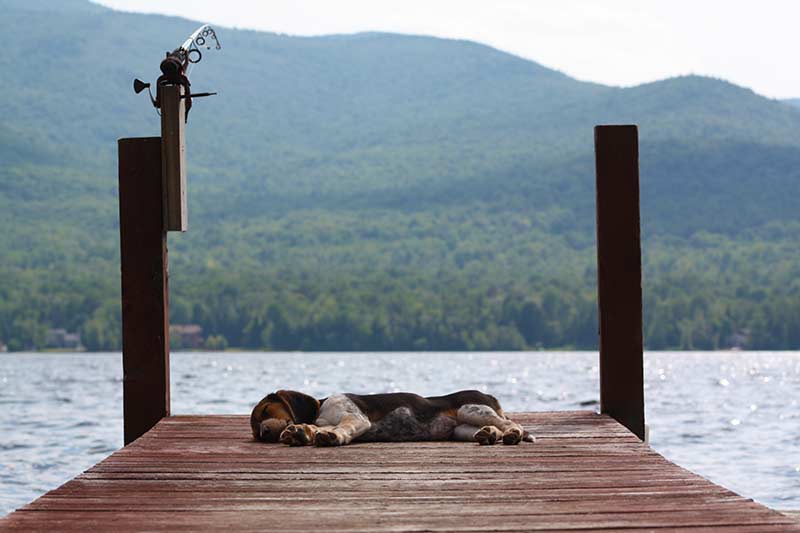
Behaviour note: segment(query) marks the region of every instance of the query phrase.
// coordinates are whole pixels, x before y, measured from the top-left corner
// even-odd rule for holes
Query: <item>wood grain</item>
[[[600,341],[600,409],[622,423],[641,439],[645,441],[641,264],[639,186],[638,129],[636,125],[600,125],[595,127],[596,199],[598,278],[598,310]]]
[[[483,447],[474,444],[449,442],[360,444],[341,448],[296,448],[253,442],[247,416],[175,416],[164,419],[142,437],[75,478],[0,521],[0,530],[39,531],[268,531],[272,530],[354,532],[395,531],[542,531],[592,530],[615,531],[646,530],[744,532],[800,531],[800,525],[790,517],[761,506],[667,461],[610,417],[589,412],[521,413],[511,415],[537,436],[537,444]]]
[[[161,103],[161,131],[163,194],[163,226],[166,231],[178,231],[183,232],[188,229],[187,196],[186,185],[185,124],[186,118],[185,101],[182,97],[185,89],[179,85],[164,85],[159,88]]]
[[[118,143],[119,163],[119,184],[123,366],[123,391],[124,441],[130,443],[144,434],[170,412],[168,280],[168,262],[167,241],[162,222],[162,196],[161,139],[157,137],[120,139]]]

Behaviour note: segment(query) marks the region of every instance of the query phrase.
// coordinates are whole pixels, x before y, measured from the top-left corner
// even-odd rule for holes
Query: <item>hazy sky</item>
[[[779,98],[800,96],[800,0],[401,0],[253,0],[99,0],[101,4],[118,9],[179,15],[220,25],[302,35],[345,33],[375,30],[471,39],[529,58],[580,79],[615,85],[632,85],[676,75],[693,73],[720,77],[751,88],[764,95]],[[219,34],[224,47],[224,31]]]

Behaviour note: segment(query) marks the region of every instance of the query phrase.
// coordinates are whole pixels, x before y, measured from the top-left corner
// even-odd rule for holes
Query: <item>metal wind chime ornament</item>
[[[156,81],[156,93],[155,98],[150,90],[151,84],[136,78],[133,83],[135,93],[140,94],[144,89],[148,89],[151,102],[161,117],[162,161],[162,177],[164,185],[164,222],[166,231],[187,231],[185,150],[185,127],[192,104],[193,98],[207,97],[218,94],[213,92],[192,93],[190,80],[188,76],[194,65],[200,62],[204,56],[201,50],[220,50],[221,45],[214,29],[210,25],[206,24],[196,30],[178,47],[171,52],[167,52],[160,65],[161,74]]]

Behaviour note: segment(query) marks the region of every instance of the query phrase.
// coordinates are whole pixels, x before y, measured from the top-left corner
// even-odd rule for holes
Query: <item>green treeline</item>
[[[554,280],[532,279],[524,282],[492,283],[471,283],[463,279],[428,280],[384,275],[342,278],[319,282],[309,276],[279,281],[263,275],[229,275],[211,272],[173,290],[171,305],[171,322],[200,324],[212,347],[224,345],[252,349],[291,350],[510,350],[548,348],[594,349],[597,345],[597,317],[594,287],[580,288]],[[714,349],[735,346],[754,349],[800,349],[800,290],[756,289],[746,283],[720,291],[697,280],[668,279],[645,288],[645,338],[648,349]],[[118,291],[110,285],[99,291],[90,279],[67,281],[72,291],[39,292],[31,279],[0,289],[4,297],[0,307],[0,337],[12,350],[44,348],[47,328],[57,326],[80,332],[85,346],[91,350],[119,350],[121,341]],[[25,297],[9,300],[18,291],[26,292]]]

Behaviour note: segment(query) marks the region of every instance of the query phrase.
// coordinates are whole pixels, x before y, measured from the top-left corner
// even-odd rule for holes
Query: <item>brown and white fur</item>
[[[444,396],[426,398],[412,393],[397,393],[366,395],[338,394],[320,400],[296,391],[280,390],[268,395],[255,406],[251,415],[251,426],[254,438],[266,442],[279,442],[293,446],[313,445],[318,446],[333,446],[346,445],[352,442],[388,441],[392,442],[411,441],[434,441],[451,440],[477,442],[482,445],[499,443],[517,444],[523,441],[534,442],[534,438],[518,424],[507,418],[496,398],[478,391],[461,391]]]

